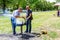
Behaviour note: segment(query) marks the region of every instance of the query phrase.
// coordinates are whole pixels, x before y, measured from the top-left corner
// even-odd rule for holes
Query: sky
[[[52,2],[56,2],[56,0],[46,0]]]

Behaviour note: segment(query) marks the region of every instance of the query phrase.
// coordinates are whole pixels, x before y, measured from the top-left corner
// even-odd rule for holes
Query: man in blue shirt
[[[16,29],[15,31],[16,27],[16,19],[19,18],[25,18],[21,16],[20,17],[20,12],[22,12],[22,8],[21,7],[16,10],[14,11],[13,12],[11,19],[12,27],[13,31],[13,35],[17,34],[16,33]]]
[[[31,11],[29,6],[26,6],[27,13],[26,20],[27,18],[26,25],[26,33],[31,33],[31,26],[32,28],[31,24],[32,18],[33,20],[32,13],[32,9]]]

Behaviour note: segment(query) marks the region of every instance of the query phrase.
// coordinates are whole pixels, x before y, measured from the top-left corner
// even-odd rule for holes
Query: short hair
[[[30,6],[29,5],[25,6],[30,8]]]
[[[21,10],[22,10],[22,7],[17,8]]]

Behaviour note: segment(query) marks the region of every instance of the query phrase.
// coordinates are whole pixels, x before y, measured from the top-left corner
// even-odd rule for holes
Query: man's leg
[[[29,26],[28,21],[27,19],[26,26],[26,32],[28,32],[28,24]]]
[[[12,25],[13,35],[17,34],[16,33],[15,29],[16,29],[15,17],[14,19],[12,16],[11,21]]]
[[[32,29],[31,21],[30,19],[29,22],[29,33],[31,33],[31,27]]]
[[[12,24],[13,34],[14,36],[16,34],[16,30],[14,29],[16,29],[16,25],[14,24]]]

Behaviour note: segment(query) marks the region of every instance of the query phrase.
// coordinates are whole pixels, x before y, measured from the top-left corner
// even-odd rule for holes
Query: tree
[[[3,10],[3,13],[5,13],[5,10],[8,4],[10,4],[12,0],[0,0],[0,5],[1,3],[0,7],[1,6]]]
[[[60,2],[60,0],[56,0],[56,2]]]
[[[48,2],[45,0],[16,0],[18,1],[14,0],[0,0],[0,5],[1,3],[0,7],[1,5],[3,9],[3,13],[4,12],[6,8],[11,8],[13,10],[17,9],[18,7],[22,7],[24,10],[27,4],[28,5],[32,8],[31,9],[35,11],[35,10],[39,11],[42,10],[40,11],[52,10],[56,7],[52,6],[55,4],[53,3]]]

